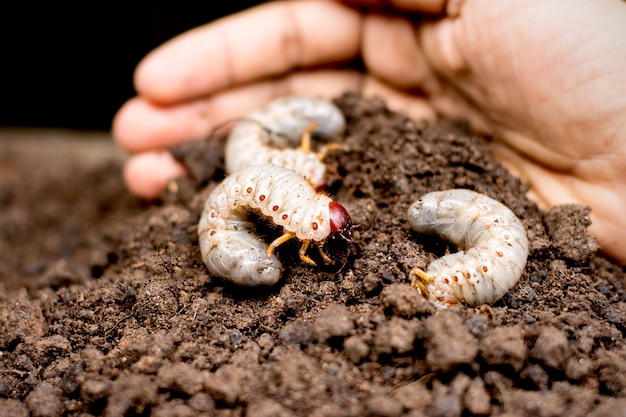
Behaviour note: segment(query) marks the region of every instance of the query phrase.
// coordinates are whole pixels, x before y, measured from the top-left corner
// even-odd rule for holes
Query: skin
[[[626,265],[626,218],[626,24],[626,3],[620,0],[497,0],[354,0],[346,3],[319,0],[271,2],[187,32],[154,50],[139,64],[134,77],[138,95],[123,106],[114,120],[113,133],[119,144],[133,154],[124,171],[129,190],[142,197],[155,197],[171,178],[186,174],[165,150],[169,146],[194,137],[205,137],[219,122],[241,116],[280,95],[297,94],[332,97],[348,90],[359,90],[366,96],[383,96],[389,107],[417,118],[460,117],[468,119],[476,130],[493,137],[492,151],[514,173],[530,184],[530,196],[544,208],[563,203],[578,203],[592,207],[591,229],[605,253]],[[344,64],[361,59],[366,70],[357,72]]]

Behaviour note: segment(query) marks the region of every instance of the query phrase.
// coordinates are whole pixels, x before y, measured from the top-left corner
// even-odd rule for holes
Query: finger
[[[150,152],[133,156],[127,162],[124,169],[124,179],[129,190],[137,196],[149,199],[157,198],[164,189],[170,180],[186,175],[186,171],[180,163],[176,161],[170,153],[166,151]]]
[[[330,98],[337,96],[345,91],[358,91],[362,83],[362,74],[349,70],[340,70],[326,71],[318,71],[294,73],[282,78],[241,86],[209,97],[171,106],[158,106],[142,98],[133,98],[121,108],[113,121],[113,135],[118,143],[128,151],[133,153],[156,149],[163,149],[190,139],[207,137],[215,126],[225,121],[242,117],[252,110],[263,105],[274,98],[286,95],[303,95]]]
[[[380,78],[401,88],[418,87],[425,89],[432,86],[424,86],[426,80],[434,78],[428,67],[416,38],[414,23],[407,19],[401,17],[378,14],[371,14],[364,19],[363,28],[362,54],[366,67]]]
[[[203,137],[208,132],[206,122],[207,117],[205,101],[194,101],[167,107],[159,106],[140,97],[135,97],[124,104],[113,120],[112,132],[117,143],[131,153],[135,153],[153,149],[162,149],[181,142],[197,137]]]
[[[436,14],[442,13],[446,6],[446,0],[344,0],[343,3],[355,7],[362,7],[376,10],[391,7],[399,11],[406,11],[419,13]]]
[[[271,2],[184,33],[150,53],[139,65],[135,74],[135,86],[140,95],[158,103],[174,103],[207,95],[223,89],[255,80],[285,73],[295,68],[304,68],[324,64],[344,62],[356,58],[360,43],[360,13],[335,2]]]
[[[492,51],[485,53],[484,42],[493,42],[492,32],[505,33],[507,28],[502,26],[503,18],[498,18],[498,14],[505,6],[486,8],[491,10],[486,18],[480,9],[485,4],[460,0],[434,1],[424,3],[420,0],[381,0],[382,2],[420,12],[430,4],[435,8],[442,7],[446,9],[446,18],[415,21],[410,16],[377,14],[368,15],[363,21],[363,55],[367,66],[380,77],[396,85],[406,88],[415,87],[419,88],[432,98],[442,95],[442,81],[458,88],[472,86],[466,80],[473,75],[471,63],[483,62],[485,66],[497,68],[501,65],[511,63],[496,61],[499,56]],[[500,32],[491,30],[494,22],[500,22]],[[462,12],[464,18],[455,18]],[[349,0],[358,3],[365,0]]]
[[[434,75],[431,68],[432,53],[426,58],[424,54],[424,50],[416,34],[416,30],[413,22],[403,18],[373,14],[366,17],[363,24],[364,29],[363,40],[363,53],[364,61],[369,70],[386,84],[407,91],[419,90],[429,102],[429,106],[420,105],[410,97],[406,108],[414,112],[413,117],[425,116],[431,118],[425,111],[432,111],[431,106],[435,108],[438,114],[450,118],[464,118],[469,120],[474,128],[483,133],[489,132],[488,126],[480,111],[471,104],[447,83],[442,83],[439,73]],[[390,89],[386,95],[391,96],[397,96],[398,90]],[[405,100],[397,99],[397,107]],[[439,22],[435,26],[441,26],[447,23]],[[390,107],[395,109],[396,104],[390,103]],[[396,109],[407,111],[401,106]],[[418,28],[419,33],[423,32]]]

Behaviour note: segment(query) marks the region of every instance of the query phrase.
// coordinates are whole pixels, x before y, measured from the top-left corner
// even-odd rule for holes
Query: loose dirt
[[[596,243],[587,233],[589,209],[574,205],[559,206],[545,213],[525,196],[527,189],[490,155],[486,139],[472,135],[462,123],[443,123],[430,126],[389,111],[382,102],[348,94],[336,99],[348,119],[348,130],[337,141],[346,145],[326,160],[336,173],[331,190],[359,226],[352,247],[332,240],[326,247],[336,264],[311,267],[298,260],[298,241],[285,244],[276,250],[285,267],[283,279],[272,288],[240,288],[209,275],[200,257],[195,229],[207,194],[222,177],[219,140],[191,142],[172,150],[188,167],[192,177],[171,183],[160,201],[149,205],[130,197],[121,183],[121,159],[93,149],[89,164],[58,152],[42,152],[14,141],[0,149],[0,172],[0,416],[402,416],[613,416],[626,415],[626,298],[624,269],[599,255]],[[510,207],[526,227],[530,243],[529,260],[521,280],[504,298],[490,306],[436,310],[409,285],[407,273],[414,266],[425,268],[431,260],[457,249],[434,237],[412,233],[405,217],[409,204],[428,191],[465,187],[489,195]],[[263,226],[263,238],[271,239],[281,232]]]

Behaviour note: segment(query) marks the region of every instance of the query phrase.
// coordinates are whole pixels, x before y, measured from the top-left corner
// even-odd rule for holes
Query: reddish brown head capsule
[[[343,206],[338,203],[334,202],[329,202],[330,226],[332,233],[338,233],[340,237],[341,237],[347,241],[352,243],[352,223],[351,218],[349,214]]]

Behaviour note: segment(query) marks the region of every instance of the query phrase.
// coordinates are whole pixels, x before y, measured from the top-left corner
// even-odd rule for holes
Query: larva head
[[[329,205],[330,223],[331,232],[334,234],[339,234],[339,236],[349,242],[352,242],[352,223],[351,218],[349,214],[343,206],[338,203],[330,201]]]

